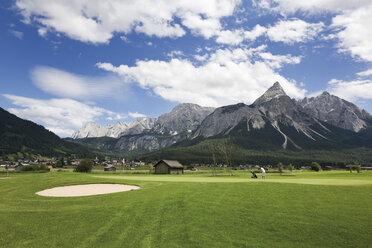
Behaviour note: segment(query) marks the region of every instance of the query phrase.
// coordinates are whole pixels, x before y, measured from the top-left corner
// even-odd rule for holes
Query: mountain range
[[[372,117],[368,112],[359,108],[354,104],[325,92],[318,96],[297,101],[289,97],[278,82],[269,89],[250,106],[243,103],[216,108],[204,107],[195,104],[185,103],[176,106],[170,113],[164,114],[156,118],[144,117],[129,123],[120,122],[104,127],[98,124],[91,123],[74,133],[73,137],[80,142],[92,145],[96,148],[110,150],[139,151],[152,151],[172,146],[191,144],[195,144],[201,140],[233,136],[236,143],[247,149],[288,149],[292,150],[313,149],[348,148],[357,146],[361,134],[370,128]],[[115,139],[99,139],[104,136],[111,137]]]
[[[216,108],[204,107],[194,104],[187,103],[179,104],[171,111],[156,118],[146,117],[139,118],[130,123],[122,122],[106,126],[95,123],[90,123],[73,134],[72,138],[60,139],[57,135],[30,121],[24,120],[0,108],[0,156],[19,153],[40,154],[48,156],[92,156],[98,154],[134,156],[149,160],[166,158],[179,159],[184,162],[197,161],[210,161],[210,145],[214,143],[218,146],[227,140],[232,141],[234,158],[243,162],[250,158],[251,162],[270,163],[274,161],[296,161],[303,164],[307,164],[317,151],[323,161],[334,161],[341,157],[340,161],[351,161],[360,159],[368,163],[372,163],[369,153],[372,147],[372,117],[368,112],[347,101],[323,91],[320,96],[299,100],[291,99],[284,91],[279,83],[276,83],[260,97],[250,105],[242,103]],[[218,155],[222,158],[221,150]]]

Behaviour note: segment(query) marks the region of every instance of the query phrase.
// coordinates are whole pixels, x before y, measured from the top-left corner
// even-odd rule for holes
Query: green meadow
[[[223,176],[210,177],[207,173],[179,175],[134,175],[84,174],[68,172],[33,173],[11,173],[9,178],[5,178],[5,173],[0,173],[0,247],[176,247],[372,247],[372,171],[364,171],[358,174],[345,171],[315,172],[287,172],[282,175],[275,173],[267,173],[267,180],[251,179],[247,171],[237,171],[233,177]],[[75,197],[42,197],[34,193],[51,187],[88,183],[115,183],[139,185],[141,190],[93,196]]]

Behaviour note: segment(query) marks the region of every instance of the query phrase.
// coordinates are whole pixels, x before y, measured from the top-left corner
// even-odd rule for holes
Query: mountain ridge
[[[70,154],[89,155],[93,154],[90,150],[83,146],[69,142],[59,138],[57,135],[41,126],[31,121],[22,119],[13,114],[10,113],[0,107],[0,155],[15,154],[19,152],[33,154],[41,154],[49,156],[52,156],[64,154]]]
[[[249,147],[258,147],[262,149],[266,146],[275,149],[291,149],[300,150],[318,146],[325,147],[341,146],[339,135],[353,136],[346,131],[359,132],[369,126],[368,120],[370,116],[368,112],[360,109],[354,104],[325,92],[316,98],[306,98],[297,101],[286,94],[279,82],[275,82],[266,92],[250,105],[241,103],[215,108],[204,108],[194,104],[180,104],[173,108],[171,112],[159,116],[154,123],[153,127],[142,132],[138,132],[133,135],[121,135],[113,148],[119,150],[143,150],[152,151],[176,145],[180,142],[184,144],[191,143],[186,141],[207,139],[215,137],[222,137],[240,133],[240,143],[249,144],[244,139],[252,141]],[[324,113],[327,109],[313,113],[312,109],[317,107],[318,100],[329,109],[333,108],[334,115],[343,116],[341,123],[333,122],[327,119]],[[328,99],[330,101],[328,105],[322,103]],[[355,139],[351,138],[352,142],[356,143]]]

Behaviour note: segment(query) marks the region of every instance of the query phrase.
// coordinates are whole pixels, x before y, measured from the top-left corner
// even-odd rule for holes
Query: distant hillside
[[[21,152],[45,155],[43,156],[48,156],[76,154],[82,156],[93,156],[93,153],[89,149],[77,144],[62,140],[52,132],[47,130],[42,126],[26,120],[21,119],[1,108],[0,109],[0,155],[12,154],[14,153]]]
[[[372,166],[372,158],[370,155],[372,152],[372,148],[357,148],[321,150],[323,149],[291,150],[280,149],[272,150],[261,150],[245,148],[235,144],[240,142],[231,137],[233,143],[231,147],[231,165],[236,166],[242,164],[265,165],[275,165],[280,162],[287,166],[290,163],[297,167],[310,165],[312,161],[317,161],[323,166],[329,165],[342,168],[347,164],[358,162],[366,166]],[[226,164],[225,156],[219,146],[223,146],[225,138],[214,138],[204,140],[191,145],[181,146],[175,146],[148,153],[134,155],[133,158],[144,161],[156,161],[164,158],[178,160],[183,164],[200,163],[213,164],[213,149],[215,149],[215,158],[217,164]]]

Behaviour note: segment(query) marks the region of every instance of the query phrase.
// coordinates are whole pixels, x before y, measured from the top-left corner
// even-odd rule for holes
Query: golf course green
[[[266,180],[251,179],[247,171],[237,171],[233,177],[225,176],[212,177],[207,174],[183,175],[120,175],[61,172],[39,173],[12,173],[8,179],[0,181],[0,247],[242,247],[372,247],[372,171],[364,171],[360,173],[351,173],[344,171],[317,172],[269,173]],[[137,185],[142,188],[138,190],[101,195],[77,197],[48,197],[36,195],[37,192],[54,187],[94,183],[108,183]],[[5,174],[0,174],[0,178],[4,178]]]

